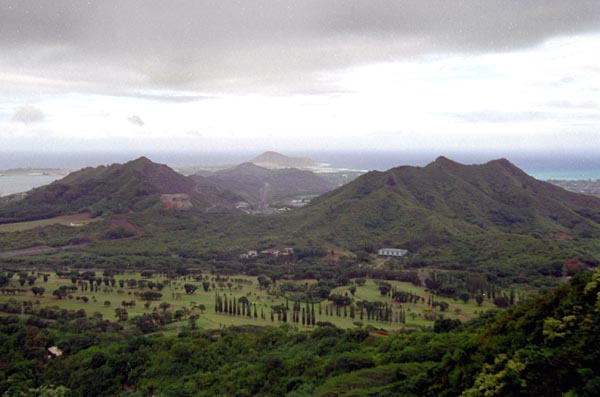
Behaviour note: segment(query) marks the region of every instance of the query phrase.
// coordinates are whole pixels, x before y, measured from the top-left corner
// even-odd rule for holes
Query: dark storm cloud
[[[302,84],[313,72],[373,62],[394,60],[429,53],[498,51],[531,46],[551,37],[596,31],[600,26],[600,0],[563,1],[486,0],[436,1],[366,0],[362,1],[322,0],[287,1],[267,0],[246,1],[116,0],[79,1],[0,0],[0,50],[6,55],[0,62],[0,68],[51,78],[136,87],[163,87],[209,89],[217,87],[254,86],[288,87]]]

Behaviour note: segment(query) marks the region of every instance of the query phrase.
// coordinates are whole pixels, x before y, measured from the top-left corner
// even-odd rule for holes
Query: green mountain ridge
[[[481,165],[464,165],[441,157],[425,167],[400,166],[384,172],[372,171],[346,185],[315,198],[307,206],[279,215],[246,215],[236,208],[240,202],[257,196],[259,190],[250,191],[241,181],[228,185],[201,176],[185,177],[165,166],[141,159],[122,165],[84,169],[50,185],[31,191],[24,200],[0,205],[0,223],[22,220],[39,219],[91,210],[94,214],[134,212],[141,229],[148,228],[155,237],[196,252],[217,248],[226,252],[283,244],[323,248],[331,245],[353,253],[359,261],[369,261],[369,254],[384,246],[406,248],[411,252],[409,259],[414,266],[430,266],[455,269],[485,269],[491,276],[502,269],[515,276],[513,280],[527,280],[531,272],[545,276],[560,277],[568,260],[588,267],[600,264],[600,199],[570,192],[531,177],[505,159],[491,161]],[[193,205],[192,211],[176,214],[163,210],[160,194],[186,193]],[[276,172],[242,164],[241,170],[225,171],[251,179]],[[16,235],[12,248],[29,247],[31,243]],[[182,234],[177,242],[171,242],[174,230]],[[188,233],[190,230],[204,230],[199,234]],[[209,217],[206,211],[220,213]]]
[[[373,171],[340,188],[316,198],[307,206],[290,215],[290,222],[298,233],[308,233],[314,238],[322,238],[347,246],[371,244],[399,245],[417,249],[427,245],[442,245],[456,238],[485,233],[506,233],[541,237],[549,233],[561,232],[574,237],[600,237],[600,199],[566,191],[551,184],[534,179],[505,159],[496,160],[480,165],[464,165],[441,157],[425,167],[400,166],[384,172]]]
[[[22,200],[8,203],[0,207],[0,223],[5,223],[46,218],[67,214],[88,211],[94,214],[101,214],[107,211],[121,213],[132,211],[140,211],[161,207],[160,194],[188,194],[193,208],[200,211],[217,206],[228,208],[234,208],[237,197],[229,197],[222,191],[213,185],[201,186],[196,182],[176,172],[167,166],[154,163],[144,156],[124,164],[113,164],[108,166],[90,167],[71,173],[64,178],[47,185],[28,192]]]

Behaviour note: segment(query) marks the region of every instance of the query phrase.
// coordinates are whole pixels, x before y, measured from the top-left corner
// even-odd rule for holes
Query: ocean
[[[506,153],[484,152],[457,152],[437,153],[421,151],[281,151],[284,155],[309,157],[318,162],[328,164],[333,168],[340,168],[383,171],[401,165],[424,166],[442,155],[465,164],[483,163],[498,158],[506,158],[535,178],[543,180],[556,179],[574,180],[578,179],[593,180],[600,179],[600,155],[593,153]],[[154,152],[144,153],[138,152],[44,153],[8,152],[0,153],[0,170],[20,168],[57,168],[75,170],[85,167],[127,162],[143,155],[158,163],[164,163],[175,168],[205,165],[210,166],[241,163],[261,154],[257,151],[238,152]],[[60,177],[49,175],[0,176],[0,195],[5,195],[25,191],[51,182]]]
[[[8,176],[0,176],[0,197],[3,196],[21,192],[24,192],[36,187],[42,186],[50,183],[59,178],[61,176],[39,175],[21,175],[15,176],[12,175]]]

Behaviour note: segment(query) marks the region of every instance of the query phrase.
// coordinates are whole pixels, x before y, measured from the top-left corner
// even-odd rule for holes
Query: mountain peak
[[[463,165],[450,159],[444,156],[439,156],[431,163],[426,166],[428,167],[435,166],[447,168],[448,167],[452,167],[461,166]]]
[[[501,158],[496,160],[493,160],[485,164],[487,166],[494,166],[503,169],[504,171],[516,176],[526,176],[527,174],[522,170],[514,164],[505,158]]]
[[[505,158],[499,158],[501,159],[497,159],[489,161],[488,164],[495,164],[500,165],[504,167],[517,168],[514,164],[507,159]]]
[[[314,167],[318,165],[318,163],[311,159],[306,157],[290,157],[274,151],[267,151],[249,161],[261,167],[270,168],[301,168]]]
[[[154,165],[155,163],[153,162],[148,158],[144,156],[142,156],[134,160],[128,161],[130,162],[125,163],[125,165],[129,164],[132,165]]]
[[[282,154],[274,151],[265,151],[262,155],[258,156],[272,156],[287,157]]]
[[[151,162],[151,160],[145,156],[140,156],[140,157],[134,160],[131,161],[133,162]]]
[[[434,162],[435,163],[455,163],[454,161],[442,155],[439,155]]]

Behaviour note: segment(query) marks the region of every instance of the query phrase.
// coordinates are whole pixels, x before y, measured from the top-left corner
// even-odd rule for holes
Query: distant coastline
[[[54,181],[63,177],[63,175],[54,175],[32,174],[22,174],[20,175],[0,175],[0,197],[28,191],[34,188],[49,184]]]
[[[61,155],[60,153],[12,153],[8,156],[0,156],[0,196],[23,192],[44,185],[61,178],[73,170],[101,164],[122,163],[134,158],[134,153],[109,153],[97,153]],[[466,153],[454,156],[465,163],[480,163],[504,156],[535,178],[547,181],[600,181],[600,156],[584,155],[577,156],[529,155],[523,154],[507,155],[491,153]],[[309,152],[285,152],[294,156],[307,157],[314,160],[317,166],[307,168],[317,173],[329,173],[342,172],[363,173],[371,170],[384,171],[391,168],[403,165],[423,166],[435,159],[435,154],[420,152],[363,152],[359,151],[351,152]],[[239,164],[255,156],[255,152],[196,153],[192,152],[176,153],[148,153],[149,158],[156,162],[165,163],[188,175],[192,170],[205,169],[213,171],[220,168],[224,164]]]

